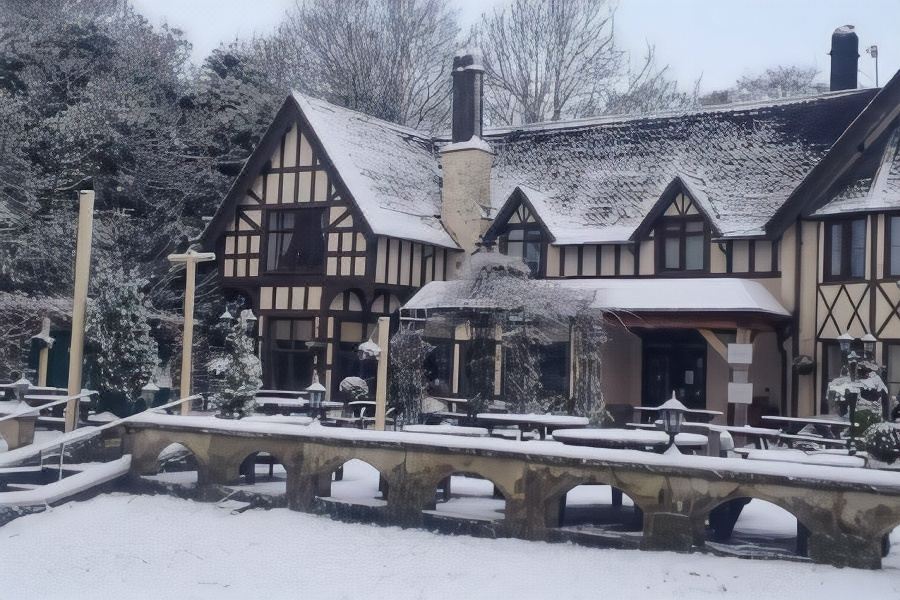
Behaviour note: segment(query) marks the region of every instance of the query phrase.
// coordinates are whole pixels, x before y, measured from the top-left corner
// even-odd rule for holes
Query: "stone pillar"
[[[827,534],[811,532],[808,543],[808,557],[818,563],[829,564],[840,567],[848,567],[864,569],[881,569],[882,538],[876,535],[866,537],[844,533],[837,533]]]
[[[689,516],[677,513],[657,512],[645,512],[644,520],[643,538],[641,542],[641,550],[662,550],[682,552],[690,552],[693,546],[694,536],[694,524]]]

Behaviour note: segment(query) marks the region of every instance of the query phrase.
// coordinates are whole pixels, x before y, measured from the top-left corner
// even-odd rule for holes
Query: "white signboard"
[[[753,390],[753,384],[749,383],[736,383],[732,382],[728,384],[728,402],[734,404],[752,404]]]
[[[732,343],[728,345],[728,364],[739,364],[748,365],[752,363],[752,344],[740,344]]]

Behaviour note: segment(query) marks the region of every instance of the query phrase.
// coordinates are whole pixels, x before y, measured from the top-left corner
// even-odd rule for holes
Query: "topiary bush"
[[[883,422],[875,424],[868,428],[864,435],[864,441],[866,449],[872,457],[889,464],[895,462],[900,456],[900,430],[892,423]]]

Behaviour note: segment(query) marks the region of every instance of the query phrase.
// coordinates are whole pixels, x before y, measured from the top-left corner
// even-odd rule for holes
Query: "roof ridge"
[[[769,100],[748,101],[713,105],[687,109],[674,109],[645,114],[623,114],[588,117],[563,121],[547,121],[515,126],[489,128],[484,131],[483,137],[497,137],[516,132],[562,131],[593,127],[593,126],[641,121],[650,121],[694,116],[707,114],[734,113],[799,104],[820,103],[839,98],[873,92],[881,88],[860,88],[862,89],[833,91],[819,94]]]
[[[403,125],[380,118],[358,110],[345,107],[329,102],[326,100],[300,92],[292,89],[291,94],[298,102],[305,103],[317,103],[327,105],[327,107],[341,111],[355,114],[369,122],[376,125],[381,125],[405,134],[417,136],[431,143],[434,141],[434,137],[431,133],[424,132],[408,126]]]

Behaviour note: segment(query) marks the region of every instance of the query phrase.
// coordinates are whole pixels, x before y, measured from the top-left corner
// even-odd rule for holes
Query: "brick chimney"
[[[859,41],[853,25],[844,25],[834,30],[831,40],[831,49],[829,53],[831,57],[830,90],[832,91],[857,89],[858,57]]]
[[[476,55],[471,53],[454,57],[452,76],[452,142],[441,149],[442,183],[442,197],[441,218],[444,225],[466,254],[473,252],[490,223],[489,218],[491,204],[490,189],[490,179],[493,153],[489,145],[482,139],[483,113],[482,93],[483,69]],[[461,264],[463,256],[456,261]]]

